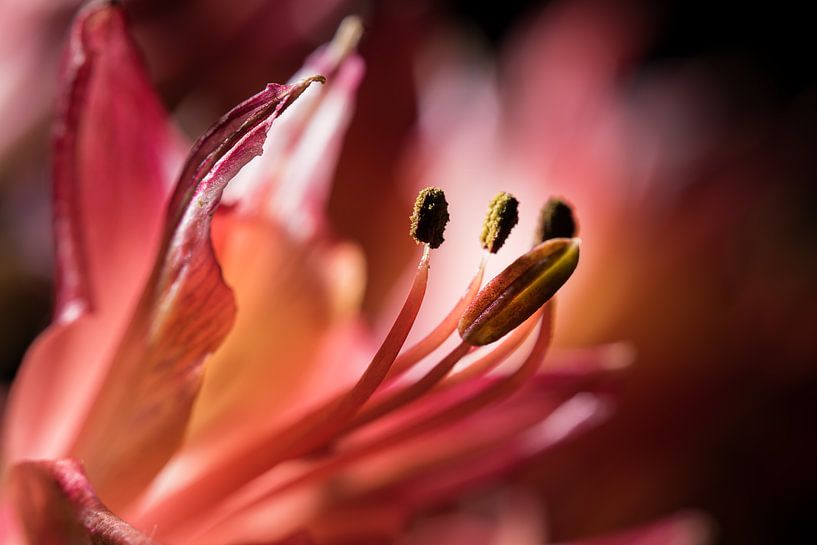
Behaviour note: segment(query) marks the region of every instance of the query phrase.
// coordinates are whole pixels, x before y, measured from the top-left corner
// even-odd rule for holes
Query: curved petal
[[[153,89],[127,30],[121,9],[99,1],[81,12],[73,26],[63,69],[57,125],[54,134],[54,225],[57,250],[57,320],[29,351],[11,397],[5,445],[6,461],[64,455],[110,361],[117,337],[124,330],[147,277],[159,245],[164,214],[175,169],[181,163],[181,146]]]
[[[12,470],[10,485],[19,516],[29,544],[70,545],[158,545],[157,542],[142,534],[109,511],[97,497],[84,472],[80,463],[70,458],[52,461],[26,462],[18,465]]]
[[[73,450],[87,465],[104,498],[114,506],[127,504],[159,470],[180,444],[201,382],[202,362],[222,341],[232,326],[236,310],[232,292],[224,281],[210,241],[210,223],[226,184],[247,163],[262,152],[262,146],[273,121],[314,81],[323,81],[317,76],[289,85],[271,84],[226,114],[194,145],[170,203],[164,236],[154,268],[131,322],[118,347],[114,361]]]
[[[57,320],[66,320],[81,310],[121,305],[122,292],[138,291],[149,270],[158,242],[164,210],[183,151],[167,120],[167,115],[150,83],[139,54],[128,33],[122,10],[106,2],[97,2],[80,14],[73,28],[62,73],[62,91],[53,139],[54,155],[54,225],[57,248]]]
[[[180,441],[200,380],[200,362],[220,343],[232,323],[235,305],[213,256],[209,238],[209,221],[227,181],[260,151],[271,123],[315,78],[287,86],[271,85],[224,116],[194,147],[170,203],[169,216],[162,232],[161,211],[166,203],[167,135],[155,135],[164,116],[139,65],[119,8],[100,1],[85,9],[76,24],[67,58],[61,122],[55,136],[56,229],[59,242],[59,270],[58,323],[34,345],[12,395],[7,447],[8,460],[59,456],[71,452],[85,459],[106,500],[118,503],[131,496],[167,459]]]
[[[330,373],[338,379],[327,388],[316,388],[315,375],[325,374],[329,361],[317,360],[322,339],[334,330],[346,326],[359,304],[364,285],[363,258],[356,246],[332,241],[324,224],[325,202],[339,149],[353,109],[354,94],[363,72],[360,58],[331,55],[339,46],[338,39],[318,51],[298,75],[319,67],[329,75],[328,84],[305,92],[297,108],[288,111],[265,143],[264,157],[242,173],[230,188],[239,200],[233,213],[218,214],[214,227],[216,252],[228,283],[235,291],[240,312],[233,332],[208,364],[208,372],[191,425],[191,439],[194,443],[203,435],[220,437],[223,443],[241,427],[233,425],[259,414],[271,415],[260,425],[269,427],[356,379],[361,368],[352,361]],[[225,421],[232,429],[224,430]]]
[[[282,117],[264,145],[264,156],[244,170],[225,192],[225,201],[235,205],[217,212],[213,225],[213,244],[227,283],[233,288],[239,310],[234,328],[207,364],[207,372],[192,417],[185,444],[142,499],[145,506],[164,499],[219,468],[245,463],[247,450],[254,451],[258,440],[301,418],[309,409],[351,386],[361,376],[374,348],[356,314],[364,286],[363,257],[355,245],[336,241],[325,223],[325,201],[341,142],[353,110],[355,92],[363,72],[362,60],[353,53],[356,36],[349,35],[359,23],[346,21],[333,42],[319,49],[301,69],[299,75],[319,69],[328,75],[327,85],[307,90],[294,108]]]

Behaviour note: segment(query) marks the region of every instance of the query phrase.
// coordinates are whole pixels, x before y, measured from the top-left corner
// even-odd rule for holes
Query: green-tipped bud
[[[572,209],[566,202],[559,198],[555,197],[551,197],[542,208],[540,215],[539,224],[537,229],[535,243],[537,244],[553,238],[571,238],[575,236],[577,232],[577,228]]]
[[[518,200],[510,194],[505,192],[500,192],[490,201],[487,215],[485,219],[480,237],[481,246],[492,253],[496,253],[502,246],[513,228],[518,222]]]
[[[443,235],[446,225],[449,220],[448,205],[443,190],[437,187],[429,187],[420,191],[416,200],[411,218],[410,235],[419,243],[427,243],[432,248],[438,248],[444,241]]]
[[[556,238],[541,243],[512,263],[483,288],[462,315],[458,328],[462,339],[472,345],[479,346],[494,342],[513,330],[532,315],[550,299],[568,279],[576,268],[579,257],[579,239]]]

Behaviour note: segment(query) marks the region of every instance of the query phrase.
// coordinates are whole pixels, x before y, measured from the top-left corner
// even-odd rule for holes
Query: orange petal
[[[349,310],[355,308],[362,286],[362,259],[355,249],[319,240],[307,246],[293,239],[284,228],[270,221],[224,214],[218,216],[219,232],[225,232],[218,252],[226,280],[234,289],[239,310],[235,326],[221,347],[207,363],[208,371],[192,422],[190,433],[192,442],[206,441],[213,447],[220,443],[233,443],[240,438],[275,428],[317,402],[352,384],[362,371],[363,359],[356,366],[353,358],[343,364],[321,354],[321,345],[331,332],[350,320]],[[340,280],[328,278],[328,270],[337,273],[346,270]],[[351,296],[355,301],[341,300]]]

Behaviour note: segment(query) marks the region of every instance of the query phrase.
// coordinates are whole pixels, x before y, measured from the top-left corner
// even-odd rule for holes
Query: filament
[[[402,375],[440,346],[454,331],[462,314],[477,294],[482,284],[485,268],[489,254],[486,252],[481,259],[478,269],[468,286],[467,290],[444,319],[427,335],[398,356],[387,376],[388,381],[394,379]]]
[[[229,512],[223,510],[217,520],[212,520],[206,531],[210,531],[220,523],[228,519],[231,514],[256,506],[279,494],[332,474],[364,457],[422,434],[458,421],[489,405],[500,401],[510,396],[528,381],[538,370],[547,352],[552,336],[552,324],[553,304],[551,300],[542,311],[541,323],[535,344],[522,364],[512,373],[502,377],[476,394],[452,406],[441,409],[427,417],[418,419],[390,433],[375,439],[353,450],[343,453],[268,491],[260,496],[245,499],[229,506]]]

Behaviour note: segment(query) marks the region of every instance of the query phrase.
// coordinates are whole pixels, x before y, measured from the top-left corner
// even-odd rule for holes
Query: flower
[[[58,290],[54,322],[30,350],[10,397],[3,448],[10,479],[5,501],[15,509],[28,543],[164,543],[383,542],[405,533],[410,518],[452,499],[597,423],[608,412],[607,381],[622,363],[619,346],[604,346],[568,356],[557,370],[539,370],[549,344],[554,307],[549,301],[577,266],[579,245],[572,233],[538,242],[480,290],[486,259],[479,262],[462,298],[423,339],[401,351],[422,303],[434,248],[442,244],[448,206],[441,189],[422,191],[415,208],[412,233],[424,246],[409,294],[390,331],[376,350],[357,316],[361,258],[354,247],[336,241],[323,217],[329,177],[363,68],[353,49],[360,31],[354,20],[343,25],[334,42],[318,51],[288,85],[271,84],[227,113],[184,154],[185,146],[154,94],[117,5],[98,2],[84,9],[74,25],[66,57],[54,144],[54,225],[57,238]],[[493,254],[517,221],[513,197],[502,193],[492,202],[481,242]],[[692,543],[700,537],[683,518],[646,529],[632,538],[679,533]],[[458,328],[463,340],[450,353],[409,379],[412,370]],[[452,373],[456,363],[473,353],[471,364]],[[263,149],[263,159],[241,171]],[[519,348],[536,331],[529,350]]]

